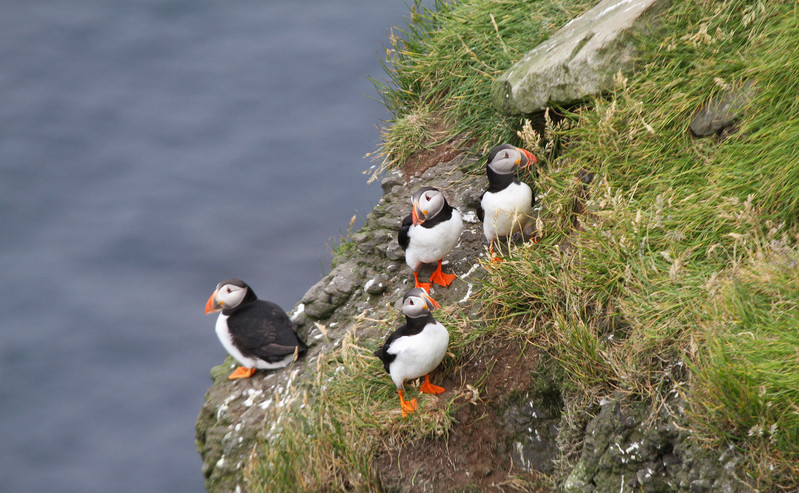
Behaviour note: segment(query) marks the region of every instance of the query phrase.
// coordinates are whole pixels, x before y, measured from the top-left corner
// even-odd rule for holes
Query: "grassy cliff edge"
[[[600,479],[585,449],[586,434],[609,401],[635,408],[641,428],[657,428],[677,400],[681,411],[675,422],[698,449],[729,451],[739,458],[732,473],[740,482],[740,490],[782,491],[799,488],[799,103],[799,11],[795,1],[674,1],[662,18],[665,30],[637,40],[641,48],[634,73],[618,76],[613,91],[577,105],[530,117],[531,121],[499,115],[487,102],[492,80],[523,54],[595,2],[465,0],[457,3],[437,2],[433,10],[414,4],[408,24],[390,42],[386,67],[389,83],[377,85],[395,118],[384,129],[381,174],[398,167],[411,168],[443,146],[477,157],[495,143],[509,141],[535,150],[540,167],[525,179],[535,182],[541,202],[538,245],[515,245],[501,264],[482,266],[469,311],[445,310],[440,319],[455,329],[443,372],[461,378],[460,392],[445,402],[406,420],[394,419],[395,396],[372,352],[379,340],[359,339],[354,329],[335,349],[317,358],[312,397],[289,415],[277,417],[245,469],[250,491],[310,491],[413,490],[414,471],[401,471],[402,484],[388,484],[377,465],[381,457],[402,465],[396,450],[424,451],[424,444],[443,443],[457,431],[482,418],[461,411],[490,394],[485,385],[498,370],[493,366],[478,374],[464,369],[487,349],[514,346],[513,359],[536,359],[525,371],[524,388],[502,387],[505,394],[533,389],[556,394],[560,410],[557,467],[543,474],[520,471],[495,487],[506,491],[563,488]],[[755,90],[734,126],[723,134],[699,140],[689,132],[690,118],[712,98],[747,84]],[[480,160],[464,160],[462,171],[475,177],[482,172]],[[395,319],[363,320],[358,321],[390,329]],[[690,487],[711,488],[699,478]],[[342,257],[357,255],[354,249],[342,249]]]

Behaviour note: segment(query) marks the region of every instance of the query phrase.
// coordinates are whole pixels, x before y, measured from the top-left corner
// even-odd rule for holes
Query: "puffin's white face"
[[[424,289],[420,288],[413,288],[406,293],[403,302],[402,311],[407,317],[414,318],[424,316],[435,308],[440,306],[428,295]]]
[[[233,308],[239,305],[242,301],[247,293],[247,287],[233,284],[226,284],[220,283],[206,306],[206,313],[217,311],[226,308]]]
[[[445,199],[442,193],[435,188],[425,187],[416,192],[412,198],[417,222],[421,223],[428,219],[436,216],[443,208],[445,203]]]
[[[515,169],[522,161],[523,157],[520,151],[514,147],[509,147],[499,151],[488,165],[494,172],[501,174],[508,174],[513,173]]]

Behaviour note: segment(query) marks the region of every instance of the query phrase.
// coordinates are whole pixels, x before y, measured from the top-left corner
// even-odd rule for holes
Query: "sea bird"
[[[478,218],[483,222],[483,230],[490,247],[492,258],[495,244],[499,238],[507,237],[519,231],[524,235],[529,234],[533,226],[533,216],[532,207],[535,200],[533,191],[530,186],[516,178],[516,170],[537,163],[537,159],[530,151],[507,144],[502,144],[492,148],[487,157],[486,172],[489,183],[488,189],[481,195],[477,211]]]
[[[227,377],[232,380],[251,377],[257,369],[274,369],[284,367],[306,352],[307,347],[298,337],[295,326],[283,309],[274,303],[259,299],[250,287],[244,282],[238,279],[228,279],[219,283],[207,302],[205,308],[205,314],[221,311],[216,323],[216,333],[223,346],[241,365]]]
[[[442,270],[442,260],[457,244],[463,228],[463,222],[460,212],[449,204],[441,191],[432,187],[422,187],[411,196],[412,212],[403,220],[398,233],[398,242],[405,252],[406,263],[412,269],[415,281],[415,287],[429,291],[433,283],[447,287],[457,277],[453,274],[444,274]],[[418,272],[422,264],[437,262],[437,269],[431,274],[429,283],[419,282]]]
[[[398,392],[403,418],[417,409],[417,398],[407,401],[403,397],[404,382],[424,375],[424,382],[420,388],[421,392],[438,395],[446,390],[430,383],[429,373],[437,367],[445,356],[449,338],[448,330],[433,318],[431,310],[441,307],[421,288],[412,288],[406,292],[403,300],[402,311],[406,318],[406,323],[391,334],[383,346],[374,353],[380,359],[395,385]]]

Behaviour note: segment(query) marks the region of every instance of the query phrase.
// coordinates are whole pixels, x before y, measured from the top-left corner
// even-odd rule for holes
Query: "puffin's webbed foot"
[[[426,374],[424,383],[420,386],[420,391],[424,393],[438,395],[446,391],[443,387],[433,385],[429,380],[429,375]]]
[[[245,378],[250,378],[256,372],[256,368],[249,368],[242,366],[237,367],[228,377],[229,380],[233,380]]]
[[[432,287],[432,283],[423,283],[419,281],[418,276],[418,272],[414,272],[415,286],[413,287],[417,288],[421,288],[423,289],[428,293],[429,293]]]
[[[442,260],[438,260],[438,265],[435,271],[431,274],[430,279],[431,283],[435,283],[445,287],[449,286],[452,282],[457,276],[453,274],[447,274],[443,273],[442,266]]]
[[[398,389],[398,393],[400,400],[400,405],[402,412],[402,416],[406,417],[414,412],[417,408],[417,399],[415,398],[409,401],[405,401],[403,397],[403,391]]]

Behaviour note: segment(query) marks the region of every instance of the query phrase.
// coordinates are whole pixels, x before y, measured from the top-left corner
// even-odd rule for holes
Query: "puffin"
[[[519,231],[524,235],[533,225],[532,207],[535,201],[533,190],[525,183],[518,180],[515,173],[517,168],[523,168],[538,162],[530,151],[507,144],[501,144],[492,148],[487,157],[486,170],[489,185],[487,190],[481,195],[477,210],[478,217],[483,223],[483,230],[493,256],[494,243],[501,237],[507,237]]]
[[[449,205],[442,192],[434,187],[422,187],[411,196],[412,211],[402,222],[398,232],[398,242],[404,251],[407,265],[412,269],[416,288],[423,288],[429,292],[433,283],[446,287],[457,277],[453,274],[445,274],[442,270],[442,260],[457,244],[463,228],[462,216],[458,210]],[[429,283],[419,282],[418,271],[422,264],[437,262],[437,269],[431,274]]]
[[[251,377],[257,369],[275,369],[284,367],[306,352],[307,347],[298,337],[295,326],[284,310],[274,303],[258,299],[251,287],[239,279],[232,278],[220,282],[206,303],[205,314],[221,311],[216,323],[216,333],[223,346],[241,365],[227,377],[231,380]]]
[[[431,311],[436,308],[440,308],[439,304],[433,300],[423,288],[410,288],[403,297],[402,312],[406,318],[406,323],[391,334],[383,346],[373,353],[383,362],[385,370],[390,376],[398,391],[402,416],[405,417],[417,409],[417,398],[407,401],[403,397],[404,382],[423,376],[425,381],[420,388],[421,392],[437,395],[443,393],[446,389],[432,384],[429,379],[429,373],[439,365],[446,353],[449,337],[447,329],[433,318]]]

